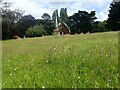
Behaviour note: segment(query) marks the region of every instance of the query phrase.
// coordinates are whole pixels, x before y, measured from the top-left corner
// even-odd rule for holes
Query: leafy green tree
[[[55,29],[56,21],[56,17],[58,22],[57,25],[60,21],[60,18],[58,14],[58,10],[55,10],[52,15],[52,21]]]
[[[84,33],[84,34],[88,32],[92,33],[93,31],[93,24],[95,19],[96,19],[95,15],[95,11],[92,11],[89,13],[85,11],[80,11],[79,9],[78,13],[74,13],[74,15],[70,16],[69,19],[69,25],[71,29],[71,33],[73,34],[78,33],[78,34],[83,33]]]
[[[27,15],[23,16],[18,22],[18,25],[17,26],[19,30],[19,35],[20,37],[24,37],[26,31],[29,27],[33,27],[36,23],[34,22],[36,21],[34,17],[31,15]]]
[[[18,20],[22,17],[22,13],[17,9],[13,11],[11,9],[10,11],[11,3],[7,2],[0,2],[1,7],[0,8],[1,8],[2,20],[1,19],[2,23],[2,38],[3,40],[13,38],[11,37],[17,34],[18,34],[19,31],[18,30],[16,26],[17,26],[17,24]]]
[[[54,28],[53,23],[49,14],[45,13],[42,15],[42,17],[43,19],[41,23],[44,27],[43,28],[45,29],[46,33],[46,35],[52,35],[54,31]]]
[[[48,13],[44,13],[42,16],[43,20],[51,20],[51,18],[49,14]]]
[[[49,21],[45,21],[44,25],[43,23],[44,27],[45,31],[46,31],[46,35],[52,35],[54,32],[54,26],[52,20],[47,20]]]
[[[69,17],[69,26],[71,31],[71,35],[72,34],[78,33],[78,30],[80,33],[80,29],[79,26],[80,28],[79,22],[81,21],[78,20],[79,16],[78,13],[75,13],[75,14]]]
[[[42,25],[37,25],[29,28],[28,29],[25,34],[26,37],[40,37],[44,35],[45,34],[45,30],[44,30]]]
[[[67,23],[68,25],[68,17],[67,12],[67,8],[61,8],[60,11],[60,21],[63,22]]]
[[[103,32],[108,31],[106,24],[107,26],[107,24],[105,20],[103,21],[96,21],[94,24],[93,32]]]
[[[119,2],[115,2],[111,3],[109,12],[108,17],[107,23],[108,23],[109,28],[113,31],[115,31],[120,30],[120,0]]]
[[[9,9],[10,5],[10,3],[6,2],[5,3],[1,3],[1,7],[2,21],[2,39],[4,40],[10,38],[11,38],[12,34],[12,32],[10,30],[10,24],[14,21],[10,20],[10,19],[12,15],[10,14],[12,13],[8,13],[12,11]]]

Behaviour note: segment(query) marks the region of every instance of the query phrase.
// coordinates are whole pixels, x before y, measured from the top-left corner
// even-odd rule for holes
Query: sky
[[[51,14],[55,11],[54,10],[58,9],[59,13],[60,12],[60,8],[67,8],[68,17],[69,16],[73,15],[73,14],[78,12],[78,10],[83,10],[84,12],[84,10],[88,12],[95,11],[96,11],[97,22],[98,21],[100,21],[107,20],[109,11],[107,11],[111,8],[109,8],[110,6],[110,2],[111,4],[112,0],[6,0],[8,1],[12,3],[12,4],[11,8],[13,9],[17,8],[24,11],[24,15],[26,15],[30,14],[37,19],[41,19],[41,17],[44,13],[48,13],[51,17],[53,15]]]

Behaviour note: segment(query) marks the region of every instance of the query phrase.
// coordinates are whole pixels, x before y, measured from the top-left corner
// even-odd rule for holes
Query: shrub
[[[44,30],[42,25],[37,25],[29,28],[28,29],[25,34],[26,37],[40,37],[44,35],[45,35],[45,30]]]

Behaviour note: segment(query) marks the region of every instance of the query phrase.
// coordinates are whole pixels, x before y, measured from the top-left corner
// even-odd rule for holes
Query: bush
[[[45,30],[44,30],[42,25],[38,25],[36,26],[31,27],[26,31],[25,36],[28,37],[40,37],[44,35],[45,35]]]

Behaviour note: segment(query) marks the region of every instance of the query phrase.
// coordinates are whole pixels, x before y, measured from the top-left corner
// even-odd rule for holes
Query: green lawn
[[[118,87],[118,36],[118,32],[104,32],[106,33],[86,34],[75,35],[57,36],[52,36],[37,38],[33,38],[17,40],[12,40],[2,41],[3,48],[2,65],[3,73],[2,82],[3,88],[114,88]]]

